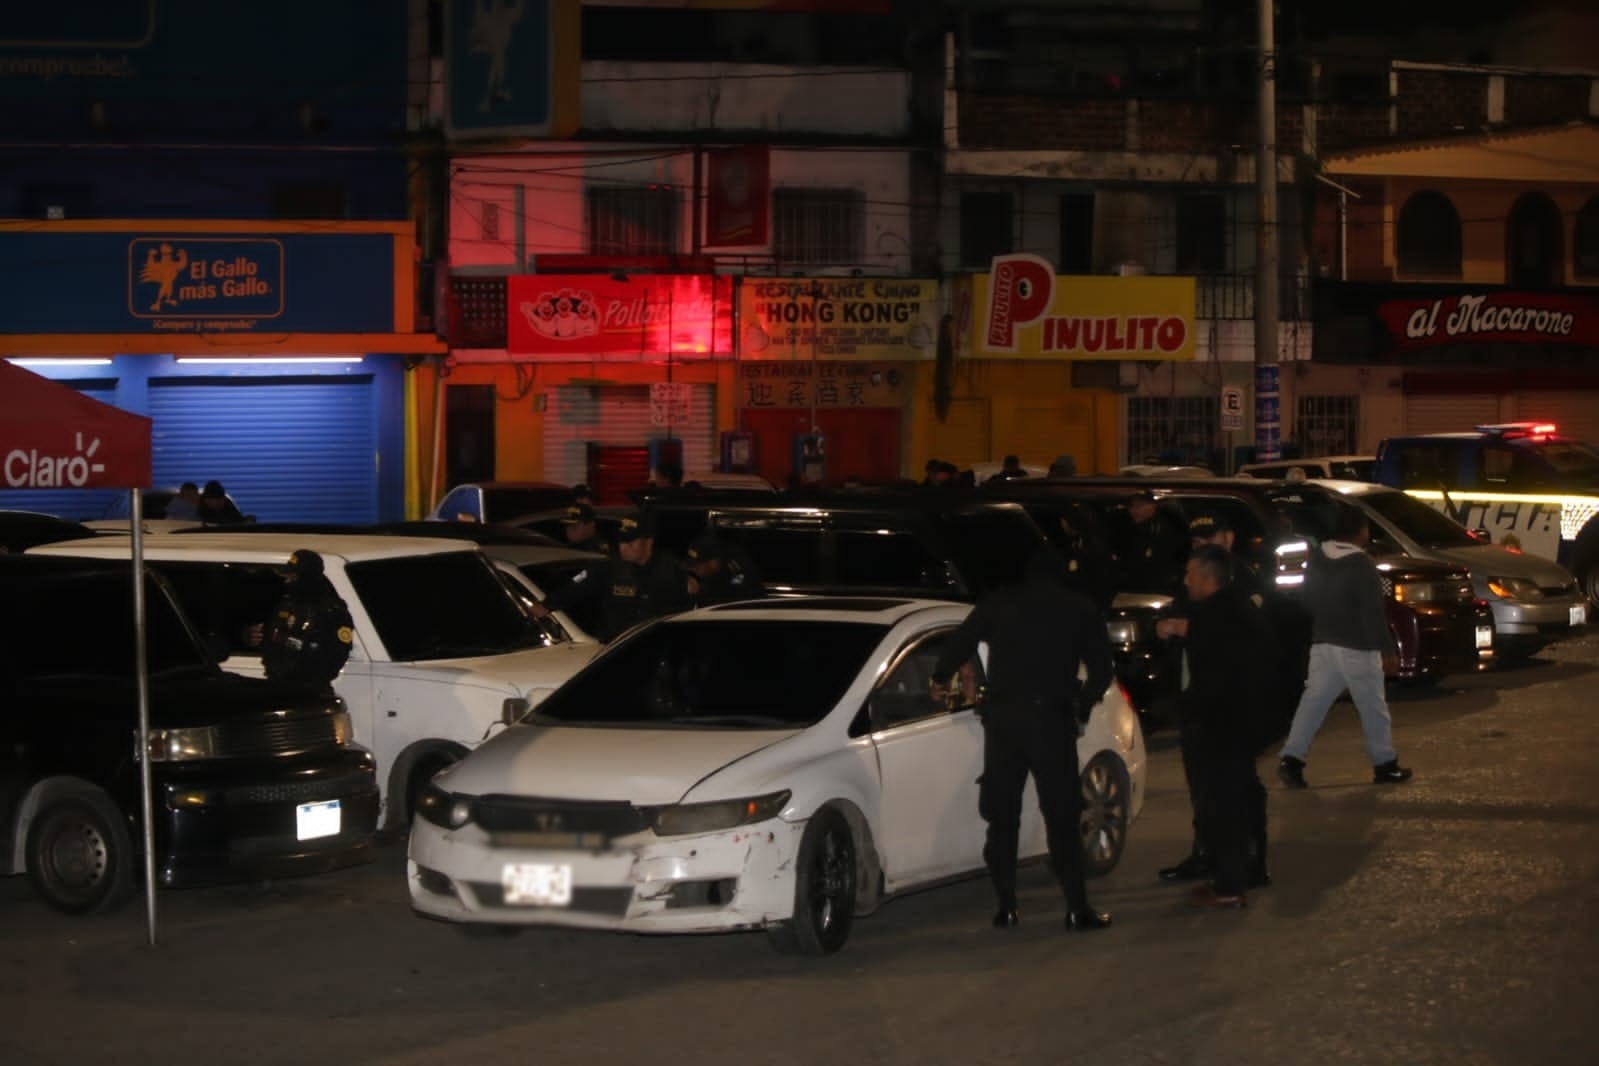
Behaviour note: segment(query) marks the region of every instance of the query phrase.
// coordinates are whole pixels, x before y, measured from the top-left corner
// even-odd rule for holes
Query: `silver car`
[[[1585,633],[1589,605],[1573,574],[1555,562],[1481,540],[1446,516],[1400,490],[1363,482],[1325,480],[1316,482],[1342,494],[1344,498],[1360,506],[1369,518],[1374,549],[1441,561],[1468,568],[1477,596],[1489,603],[1495,619],[1496,647],[1499,658],[1525,658],[1552,642]]]

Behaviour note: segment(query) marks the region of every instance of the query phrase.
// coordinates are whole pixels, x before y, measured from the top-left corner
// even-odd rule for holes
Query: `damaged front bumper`
[[[790,919],[794,903],[794,863],[805,824],[775,819],[718,833],[662,838],[649,831],[614,840],[598,851],[555,846],[526,834],[491,834],[473,823],[452,831],[419,818],[413,825],[408,852],[408,882],[413,908],[422,915],[449,921],[503,925],[547,925],[647,933],[708,932],[761,928]]]

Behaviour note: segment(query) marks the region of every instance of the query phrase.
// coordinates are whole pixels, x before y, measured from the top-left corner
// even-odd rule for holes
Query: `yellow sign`
[[[967,357],[1066,360],[1193,360],[1195,352],[1195,283],[1192,277],[1142,277],[1056,276],[1050,263],[1033,255],[1017,254],[995,257],[991,274],[971,276],[969,295],[957,294],[955,311],[962,352]]]
[[[744,279],[740,289],[740,360],[930,360],[934,358],[939,310],[937,281],[926,279],[878,278]]]

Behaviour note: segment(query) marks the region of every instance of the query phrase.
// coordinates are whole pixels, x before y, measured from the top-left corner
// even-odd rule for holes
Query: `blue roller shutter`
[[[219,480],[242,511],[262,522],[323,522],[368,523],[378,521],[375,391],[371,375],[320,378],[163,378],[150,381],[150,414],[154,422],[154,474],[157,485]]]
[[[0,490],[0,509],[34,511],[82,521],[104,518],[120,496],[126,496],[125,490],[85,490],[79,489],[29,490]],[[90,381],[62,380],[58,383],[79,389],[80,394],[114,406],[116,393],[115,382],[101,379]]]

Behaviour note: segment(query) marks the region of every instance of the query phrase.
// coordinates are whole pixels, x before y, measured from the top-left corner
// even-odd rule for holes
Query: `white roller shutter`
[[[1537,391],[1517,392],[1514,396],[1516,421],[1550,422],[1556,425],[1560,434],[1592,443],[1599,442],[1599,392],[1579,390],[1561,392]]]
[[[691,385],[688,419],[668,427],[651,424],[650,386],[561,386],[554,389],[553,403],[546,411],[544,421],[544,479],[572,485],[585,480],[588,443],[635,446],[670,436],[683,442],[683,469],[690,474],[712,470],[715,463],[715,386],[704,384]]]
[[[1470,431],[1476,425],[1499,422],[1499,397],[1495,395],[1467,394],[1447,395],[1410,395],[1405,398],[1406,433],[1421,434]]]

